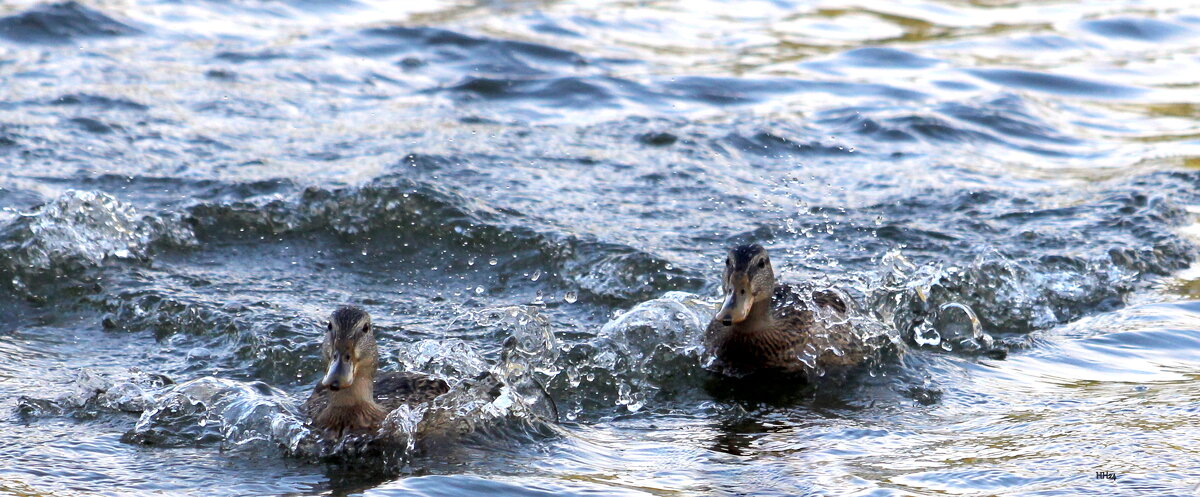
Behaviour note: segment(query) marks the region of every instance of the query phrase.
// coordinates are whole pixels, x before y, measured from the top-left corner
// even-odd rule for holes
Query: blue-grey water
[[[104,0],[54,4],[17,0],[0,6],[0,493],[12,495],[871,495],[1198,495],[1200,484],[1200,222],[1200,4],[1188,1],[1043,2],[1010,0],[648,1]],[[716,298],[724,248],[752,240],[766,245],[783,279],[842,287],[897,342],[852,378],[809,386],[720,384],[705,373],[698,340]],[[369,309],[380,331],[383,369],[426,371],[462,389],[443,409],[464,434],[430,450],[403,448],[375,458],[307,453],[294,409],[320,375],[321,324],[330,310],[347,302]],[[544,384],[559,409],[557,421],[515,390],[498,398],[470,396],[468,380],[485,370]]]

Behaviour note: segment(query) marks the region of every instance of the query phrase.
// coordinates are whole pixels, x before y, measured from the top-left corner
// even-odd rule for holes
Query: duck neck
[[[343,408],[352,407],[365,404],[374,404],[373,387],[373,375],[365,375],[356,377],[350,387],[329,392],[329,408]]]
[[[353,383],[349,387],[336,390],[327,391],[328,403],[318,420],[322,425],[339,430],[352,429],[367,429],[373,427],[384,418],[386,414],[381,406],[375,402],[373,392],[374,370],[355,376]]]
[[[732,326],[733,331],[754,331],[771,326],[772,320],[771,310],[772,306],[772,297],[767,298],[754,302],[749,312],[744,320]]]

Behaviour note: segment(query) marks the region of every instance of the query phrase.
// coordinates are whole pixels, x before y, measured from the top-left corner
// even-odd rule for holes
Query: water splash
[[[1109,301],[1120,302],[1121,296],[1136,282],[1137,274],[1103,261],[1048,261],[1044,264],[1021,262],[992,253],[978,256],[973,263],[963,266],[946,266],[938,264],[914,265],[897,250],[883,257],[881,276],[867,299],[884,320],[892,324],[919,346],[1000,355],[1008,345],[998,346],[993,334],[1024,334],[1032,330],[1048,328],[1077,318],[1089,309]],[[1019,339],[1001,341],[1006,344],[1018,344]]]
[[[54,283],[59,280],[72,281],[87,270],[98,266],[108,258],[137,259],[148,257],[152,244],[187,246],[196,243],[193,234],[177,216],[166,214],[162,217],[142,216],[131,206],[101,192],[68,190],[56,199],[22,215],[0,230],[0,275],[8,275],[6,283],[27,297],[37,298],[39,285]]]
[[[135,368],[129,370],[128,374],[120,378],[116,379],[89,369],[82,369],[75,372],[71,382],[71,389],[52,399],[43,399],[27,397],[19,397],[16,411],[19,417],[27,419],[51,416],[70,416],[78,418],[91,418],[102,412],[140,413],[153,403],[157,392],[174,382],[168,378],[158,374],[147,373]]]
[[[203,377],[180,384],[161,393],[143,413],[135,426],[121,438],[128,443],[175,447],[205,444],[218,444],[222,450],[256,452],[283,449],[290,452],[302,452],[305,444],[312,444],[312,435],[299,416],[294,400],[285,393],[261,382],[244,382],[213,377]]]
[[[515,306],[472,313],[463,316],[509,335],[501,352],[501,361],[491,363],[468,343],[460,339],[438,340],[429,339],[399,345],[394,356],[401,370],[414,371],[447,380],[451,390],[426,404],[399,407],[387,415],[377,433],[344,437],[337,440],[318,440],[306,448],[308,454],[323,457],[372,457],[392,466],[403,465],[418,453],[445,448],[445,444],[460,441],[467,437],[503,440],[540,437],[552,430],[549,424],[558,419],[555,404],[536,377],[553,361],[557,346],[548,322],[536,308]]]
[[[594,339],[567,347],[559,361],[558,370],[548,383],[550,390],[562,399],[562,415],[568,419],[576,419],[582,416],[602,416],[638,412],[658,395],[670,396],[673,391],[698,387],[696,378],[700,372],[700,337],[716,306],[696,295],[684,292],[668,292],[660,298],[640,303],[607,323]]]

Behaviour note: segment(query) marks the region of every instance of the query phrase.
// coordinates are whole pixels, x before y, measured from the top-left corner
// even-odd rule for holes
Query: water
[[[47,4],[21,1],[0,6],[0,356],[0,493],[26,495],[649,495],[1195,495],[1200,484],[1198,281],[1200,18],[1189,2],[721,2],[174,2],[153,0]],[[723,249],[748,240],[768,246],[782,279],[839,286],[870,310],[869,321],[900,343],[847,382],[753,392],[706,376],[698,338],[715,304]],[[319,458],[294,410],[320,374],[321,321],[344,302],[368,308],[379,330],[383,368],[423,370],[453,382],[456,393],[429,412],[400,412],[388,421],[412,443],[386,454]],[[430,450],[416,450],[428,427],[459,433]],[[501,392],[476,379],[486,372],[509,382]]]

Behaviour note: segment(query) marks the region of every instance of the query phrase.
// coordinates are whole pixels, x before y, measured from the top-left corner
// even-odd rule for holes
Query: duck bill
[[[748,294],[741,294],[736,287],[727,296],[721,308],[717,314],[717,318],[723,325],[728,326],[744,321],[749,314],[752,304],[752,300]]]
[[[352,363],[344,361],[340,359],[334,359],[330,364],[326,374],[321,381],[321,385],[328,387],[332,390],[336,391],[342,388],[346,388],[352,385],[354,378],[354,367]]]

